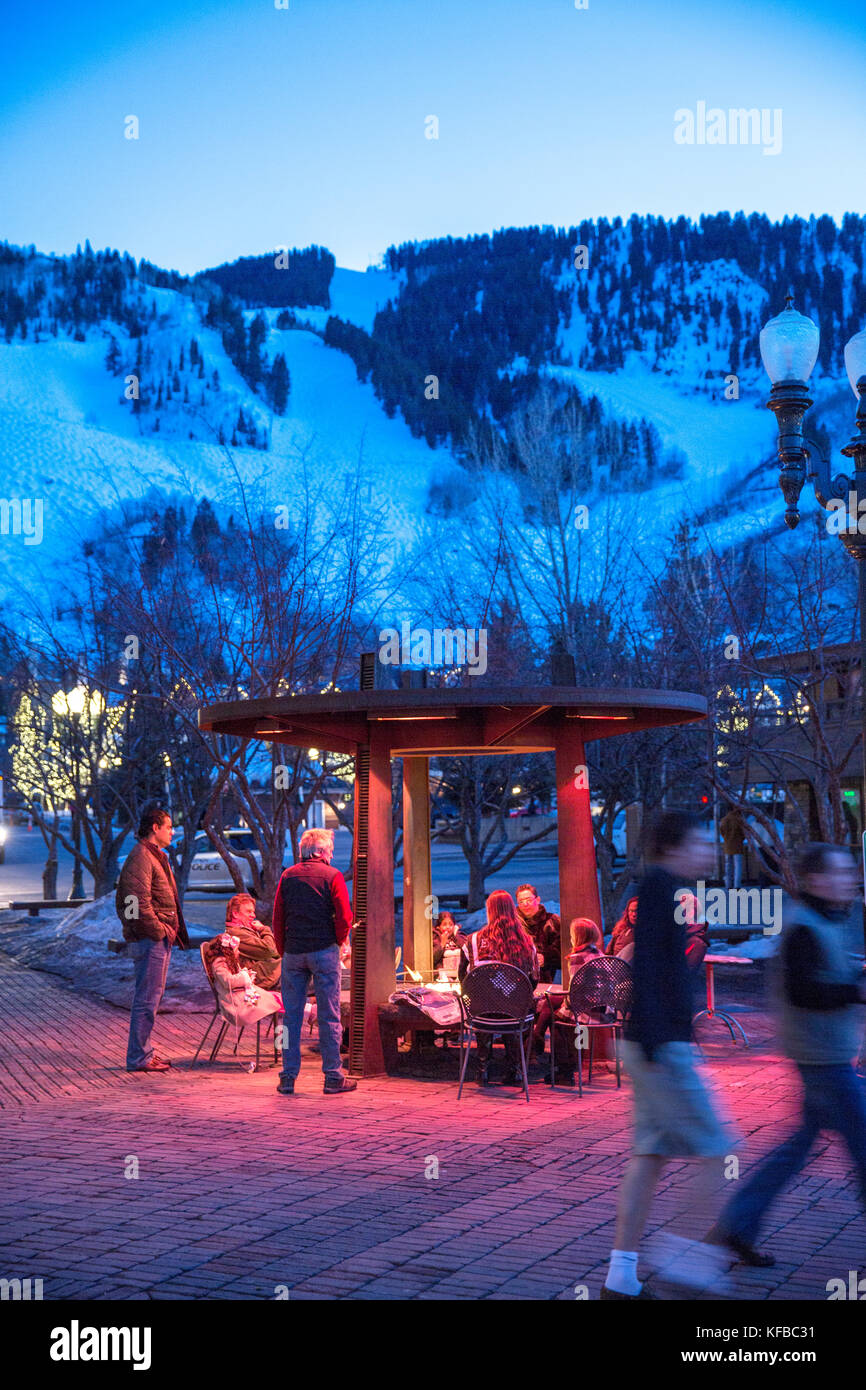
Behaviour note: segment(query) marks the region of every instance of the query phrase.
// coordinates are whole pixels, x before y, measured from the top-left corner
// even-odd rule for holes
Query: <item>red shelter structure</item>
[[[202,730],[352,755],[356,769],[353,855],[354,917],[349,1071],[359,1075],[384,1071],[377,1012],[395,988],[395,939],[391,759],[403,760],[404,836],[404,957],[417,970],[432,970],[432,931],[427,909],[431,893],[430,849],[429,758],[441,755],[487,755],[554,751],[556,767],[558,849],[561,913],[564,923],[578,915],[601,919],[584,745],[590,740],[656,727],[685,723],[706,718],[706,701],[696,694],[655,690],[587,689],[564,686],[373,689],[247,700],[209,705],[199,711]],[[373,674],[368,666],[365,680],[372,686]]]

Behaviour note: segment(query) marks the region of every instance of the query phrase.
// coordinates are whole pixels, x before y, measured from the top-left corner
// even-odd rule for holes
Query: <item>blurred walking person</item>
[[[681,811],[663,811],[651,828],[646,847],[649,867],[639,887],[634,934],[633,978],[635,999],[622,1046],[624,1064],[633,1084],[633,1149],[619,1194],[615,1241],[601,1298],[628,1300],[653,1297],[637,1278],[638,1250],[660,1174],[668,1158],[720,1159],[729,1151],[730,1139],[705,1083],[697,1071],[691,1039],[693,975],[687,964],[685,929],[678,903],[687,886],[711,872],[714,846],[699,820]]]
[[[803,1087],[800,1125],[784,1144],[769,1154],[728,1203],[708,1238],[728,1247],[744,1263],[762,1266],[774,1264],[773,1256],[754,1249],[763,1218],[774,1199],[807,1162],[814,1141],[823,1129],[844,1139],[857,1171],[861,1198],[866,1211],[866,1094],[852,1063],[859,1046],[862,1015],[857,1006],[866,1001],[860,957],[862,942],[851,909],[860,887],[851,853],[837,845],[814,843],[802,847],[795,864],[797,896],[786,904],[778,952],[773,969],[773,988],[782,1048],[798,1069]]]

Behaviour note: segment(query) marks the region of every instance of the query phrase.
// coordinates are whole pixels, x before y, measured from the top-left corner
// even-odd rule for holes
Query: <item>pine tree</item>
[[[119,347],[115,337],[111,334],[109,346],[105,359],[105,367],[113,377],[118,375],[121,367],[121,359]]]
[[[283,415],[287,406],[290,390],[290,375],[283,353],[278,353],[274,360],[269,379],[269,393],[271,404],[276,414]]]

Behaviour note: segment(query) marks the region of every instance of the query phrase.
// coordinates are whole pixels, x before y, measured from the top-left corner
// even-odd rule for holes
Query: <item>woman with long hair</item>
[[[497,890],[489,895],[486,902],[487,923],[468,940],[466,948],[474,965],[484,960],[500,960],[515,965],[536,980],[538,975],[538,957],[534,941],[521,922],[512,896],[507,891]]]
[[[605,952],[607,955],[621,957],[630,964],[634,953],[634,933],[637,916],[637,897],[632,897],[628,902],[621,916],[616,922]]]
[[[538,980],[540,966],[534,941],[520,921],[514,901],[509,892],[498,890],[489,895],[486,902],[486,924],[464,941],[459,976],[461,981],[470,969],[487,962],[500,961],[515,966],[526,973],[534,986]],[[523,1085],[518,1078],[518,1037],[513,1034],[505,1034],[503,1040],[506,1056],[506,1070],[502,1081],[502,1085]],[[490,1085],[489,1063],[492,1038],[491,1034],[479,1034],[477,1040],[477,1079],[480,1085]]]

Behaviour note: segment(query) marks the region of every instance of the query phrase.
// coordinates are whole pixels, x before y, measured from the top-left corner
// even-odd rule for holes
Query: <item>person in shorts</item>
[[[624,1032],[623,1059],[633,1085],[633,1150],[619,1194],[615,1240],[601,1299],[652,1298],[637,1278],[638,1248],[664,1163],[671,1158],[719,1159],[729,1152],[731,1140],[710,1093],[695,1064],[691,1039],[693,976],[686,959],[686,914],[681,905],[691,884],[712,872],[713,843],[698,819],[684,812],[664,811],[652,826],[647,844],[648,869],[638,891],[633,960],[634,996],[632,1012]]]

